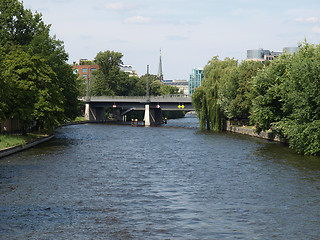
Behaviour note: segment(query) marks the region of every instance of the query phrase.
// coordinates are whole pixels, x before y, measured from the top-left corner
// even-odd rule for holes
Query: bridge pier
[[[88,120],[90,119],[90,105],[91,104],[87,103],[85,105],[85,119]]]
[[[91,104],[86,104],[85,113],[85,118],[90,121],[96,121],[98,122],[105,121],[105,108],[103,107],[93,107],[89,105]]]
[[[145,114],[144,116],[145,126],[147,126],[147,127],[151,125],[150,118],[150,106],[151,105],[147,104],[145,106]]]
[[[158,126],[162,124],[162,110],[159,108],[150,108],[150,106],[151,105],[147,104],[145,106],[145,114],[144,118],[145,122],[145,126]]]

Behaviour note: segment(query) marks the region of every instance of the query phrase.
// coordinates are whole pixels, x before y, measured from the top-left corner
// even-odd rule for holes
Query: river
[[[49,142],[26,151],[0,159],[0,239],[320,239],[320,157],[301,156],[281,144],[247,136],[230,133],[211,133],[199,131],[197,118],[188,115],[185,119],[170,120],[167,125],[160,127],[132,127],[128,125],[90,124],[68,126],[57,129],[55,138]]]

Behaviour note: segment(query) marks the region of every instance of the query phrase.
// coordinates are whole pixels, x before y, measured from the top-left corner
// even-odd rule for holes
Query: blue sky
[[[165,79],[188,79],[192,69],[196,67],[204,67],[212,57],[218,55],[220,59],[228,57],[240,60],[246,59],[246,50],[262,48],[275,51],[282,51],[283,47],[289,47],[296,46],[306,38],[309,43],[319,44],[320,34],[320,0],[289,1],[275,0],[262,1],[258,0],[196,0],[90,0],[23,0],[25,8],[42,13],[45,23],[52,24],[51,33],[64,42],[66,50],[69,54],[69,62],[78,61],[82,58],[93,59],[99,51],[111,50],[120,52],[124,55],[123,59],[124,63],[133,65],[139,75],[146,74],[146,66],[150,64],[150,72],[156,74],[158,70],[159,52],[162,48],[163,70]]]

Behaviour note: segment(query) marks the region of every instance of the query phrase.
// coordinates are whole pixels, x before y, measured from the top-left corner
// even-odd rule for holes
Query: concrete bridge
[[[191,96],[187,95],[175,94],[176,95],[154,96],[149,97],[145,96],[100,96],[84,97],[80,99],[82,101],[86,103],[86,119],[93,121],[105,121],[105,108],[112,108],[118,116],[124,115],[131,111],[136,110],[145,110],[145,126],[154,125],[160,125],[162,122],[162,110],[167,111],[194,111],[195,109],[192,105],[192,101]]]

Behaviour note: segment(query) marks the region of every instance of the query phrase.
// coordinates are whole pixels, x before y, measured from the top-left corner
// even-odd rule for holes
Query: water
[[[255,138],[229,133],[208,133],[199,131],[196,118],[190,116],[179,120],[170,120],[167,126],[149,128],[98,124],[69,126],[58,129],[54,140],[32,149],[0,160],[0,239],[320,239],[320,159],[316,157],[307,157],[298,155],[283,145]]]

